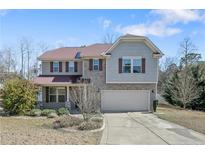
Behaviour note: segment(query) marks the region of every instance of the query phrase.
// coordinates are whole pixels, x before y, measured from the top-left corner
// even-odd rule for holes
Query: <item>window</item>
[[[65,88],[59,88],[57,89],[58,97],[58,102],[65,102],[66,100],[66,92]]]
[[[49,102],[57,102],[56,95],[57,95],[56,88],[54,87],[50,87],[49,90]]]
[[[49,90],[49,102],[65,102],[66,100],[66,89],[63,87],[50,87]]]
[[[141,73],[142,72],[142,68],[141,63],[142,65],[141,58],[136,58],[134,59],[133,60],[133,73]]]
[[[69,72],[74,72],[74,61],[69,61],[69,67],[68,65],[69,69]]]
[[[99,59],[93,59],[93,69],[94,71],[98,71],[99,69]]]
[[[122,65],[123,67],[122,66],[123,72],[124,73],[131,73],[131,59],[126,59],[128,58],[124,59],[123,60]]]
[[[53,72],[59,72],[59,62],[58,61],[54,61],[53,64]]]

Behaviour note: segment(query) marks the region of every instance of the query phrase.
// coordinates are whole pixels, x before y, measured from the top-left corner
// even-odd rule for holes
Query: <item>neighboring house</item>
[[[58,108],[63,106],[72,108],[74,107],[70,101],[69,94],[70,87],[75,86],[82,86],[85,82],[90,82],[97,88],[101,95],[101,110],[105,112],[108,111],[112,112],[129,111],[152,111],[152,104],[154,99],[156,99],[158,76],[158,63],[163,54],[147,37],[141,36],[136,36],[127,34],[127,35],[120,37],[114,44],[96,44],[80,47],[65,47],[45,52],[38,58],[42,63],[42,74],[34,80],[35,84],[39,85],[39,95],[38,100],[44,108]]]

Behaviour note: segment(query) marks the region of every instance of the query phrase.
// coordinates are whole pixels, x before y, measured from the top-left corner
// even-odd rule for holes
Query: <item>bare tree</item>
[[[163,91],[163,86],[165,82],[173,72],[175,72],[178,68],[176,62],[177,64],[177,59],[174,57],[166,57],[160,61],[160,68],[159,73],[158,86],[157,84],[158,89],[158,93],[162,93]]]
[[[176,57],[166,57],[160,61],[160,70],[163,71],[167,71],[168,68],[172,65],[177,63],[177,61]]]
[[[0,73],[2,73],[6,72],[6,67],[4,62],[3,51],[3,49],[0,53],[0,62],[1,60],[0,67]]]
[[[110,44],[114,43],[116,41],[117,37],[115,34],[111,34],[107,33],[104,37],[103,39],[103,43]]]
[[[196,63],[202,58],[201,55],[202,54],[194,53],[188,53],[186,56],[181,58],[180,65],[182,69],[184,65],[186,67],[189,65],[195,64]]]
[[[80,111],[83,116],[84,120],[88,120],[91,114],[92,113],[97,111],[99,107],[99,94],[93,86],[89,84],[85,84],[81,86],[71,87],[70,93],[71,95],[71,101],[77,105]]]
[[[180,47],[180,48],[182,55],[179,67],[175,65],[171,65],[167,70],[172,73],[166,74],[166,80],[163,85],[164,96],[169,102],[174,104],[184,106],[182,107],[186,108],[188,103],[193,103],[200,97],[200,93],[201,89],[198,85],[197,81],[193,74],[192,67],[194,63],[198,62],[201,57],[201,55],[197,53],[197,49],[195,45],[192,42],[190,38],[186,38],[181,42]]]
[[[12,48],[10,47],[4,47],[2,50],[2,52],[0,56],[1,62],[1,67],[5,69],[4,72],[10,73],[11,72],[15,72],[16,70],[16,60],[12,51]]]
[[[21,39],[19,43],[20,47],[19,45],[21,56],[21,70],[20,71],[21,77],[24,77],[25,73],[24,75],[24,67],[25,69],[24,64],[24,59],[25,51],[25,47],[23,39]]]
[[[39,64],[39,62],[37,58],[38,56],[44,52],[49,49],[49,45],[47,43],[43,42],[39,42],[38,44],[37,42],[37,50],[36,48],[37,51],[35,57],[35,63],[33,67],[33,72],[35,76],[37,76],[41,70],[41,64]]]
[[[47,50],[48,50],[49,46],[47,43],[43,42],[39,42],[38,44],[37,42],[37,47],[40,52],[40,54],[41,54]]]
[[[180,44],[180,50],[182,54],[182,57],[180,62],[180,66],[186,68],[189,64],[193,64],[192,63],[195,58],[199,59],[197,58],[201,59],[200,58],[199,54],[197,54],[198,49],[197,48],[193,43],[190,38],[185,38]]]
[[[173,99],[182,103],[183,104],[183,108],[186,108],[187,103],[191,103],[194,100],[199,98],[200,96],[200,90],[195,80],[191,74],[187,75],[187,72],[184,70],[178,73],[177,72],[177,77],[174,84],[175,87],[174,88],[170,88],[170,91],[172,95],[172,99]],[[186,81],[185,79],[186,77]]]
[[[181,71],[178,76],[179,76],[179,80],[177,84],[178,84],[178,95],[181,100],[179,101],[183,102],[184,108],[185,108],[187,103],[199,97],[199,88],[198,88],[196,83],[194,83],[194,79],[190,73],[189,69],[191,69],[188,66],[199,60],[201,58],[201,54],[197,54],[197,49],[195,45],[193,43],[190,38],[186,38],[181,42],[180,47],[183,57],[182,55],[180,62],[180,67]]]
[[[31,55],[33,50],[32,47],[32,41],[27,39],[25,39],[26,50],[27,54],[27,77],[29,81],[30,79],[30,55]]]
[[[20,40],[20,44],[21,60],[22,65],[21,68],[21,73],[22,77],[25,77],[25,65],[26,63],[24,59],[26,55],[27,57],[27,78],[29,81],[30,77],[30,60],[33,49],[32,44],[32,40],[25,37],[24,37]]]

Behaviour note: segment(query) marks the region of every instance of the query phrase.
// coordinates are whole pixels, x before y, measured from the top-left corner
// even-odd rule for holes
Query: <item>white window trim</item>
[[[141,72],[139,73],[133,73],[133,68],[134,64],[133,66],[133,60],[136,59],[142,59],[142,57],[140,56],[123,56],[122,59],[122,73],[124,73],[123,71],[123,59],[130,59],[131,61],[131,72],[129,73],[126,73],[124,74],[130,74],[131,73],[134,74],[138,74],[142,73],[142,65],[141,68]]]
[[[99,62],[100,63],[98,58],[94,58],[93,61],[93,71],[100,71],[99,70],[99,64],[100,66]],[[94,69],[94,60],[98,60],[98,66],[97,64],[98,68],[97,70]],[[96,65],[96,64],[95,63],[95,65]]]
[[[74,61],[69,61],[69,67],[68,65],[69,71],[69,72],[74,73],[75,71],[75,66]],[[72,67],[71,68],[71,63],[73,63],[73,70],[71,71],[70,67],[71,69]]]
[[[136,74],[142,73],[142,57],[136,57],[138,58],[133,58],[132,61],[132,71],[135,75]],[[135,73],[133,72],[134,66],[134,61],[135,59],[139,59],[141,63],[140,62],[141,65],[140,66],[141,68],[139,73]],[[136,66],[138,66],[137,64]]]
[[[59,61],[53,61],[53,71],[54,73],[58,73],[59,71]],[[58,71],[55,71],[54,67],[54,63],[57,63],[58,65]]]
[[[50,94],[50,87],[49,87],[49,103],[56,103],[57,102],[57,103],[61,103],[59,102],[58,97],[60,95],[58,94],[58,89],[66,89],[64,87],[54,87],[54,88],[56,88],[56,94]],[[50,101],[50,97],[51,95],[55,95],[56,96],[56,102],[52,102]],[[66,102],[66,93],[65,93],[65,102]],[[53,88],[53,87],[52,88]]]
[[[131,58],[127,58],[123,57],[122,60],[122,73],[127,73],[125,74],[129,73],[127,74],[132,73],[132,59]],[[123,71],[125,66],[124,63],[125,58],[126,60],[130,60],[130,70],[131,68],[130,72],[125,72]]]
[[[55,103],[50,101],[50,96],[56,96],[56,103],[57,101],[57,92],[56,90],[56,94],[52,94],[50,93],[50,89],[51,87],[49,87],[49,103]],[[54,87],[54,88],[55,88],[56,87]],[[53,88],[53,87],[52,87],[52,88]]]

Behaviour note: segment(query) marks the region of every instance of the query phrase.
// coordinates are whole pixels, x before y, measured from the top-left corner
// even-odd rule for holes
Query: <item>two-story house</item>
[[[69,97],[69,91],[71,86],[81,86],[86,81],[92,83],[99,90],[101,97],[101,103],[100,107],[102,111],[107,112],[136,111],[152,111],[152,104],[154,99],[156,99],[158,76],[158,63],[163,54],[147,37],[131,35],[128,34],[120,37],[112,44],[95,44],[87,46],[77,47],[65,47],[48,51],[43,54],[38,58],[42,64],[42,74],[34,80],[35,84],[39,85],[39,93],[38,100],[44,108],[50,108],[69,107],[71,103]]]

